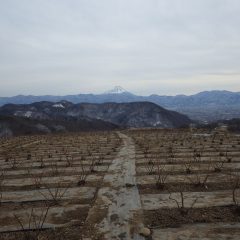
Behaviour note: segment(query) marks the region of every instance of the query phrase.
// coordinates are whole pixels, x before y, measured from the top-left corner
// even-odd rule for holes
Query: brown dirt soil
[[[169,175],[185,175],[186,173],[186,171],[164,171],[164,174]],[[195,171],[196,170],[192,171],[192,174],[189,174],[189,176],[190,176],[197,173],[198,174],[203,174],[207,173],[212,174],[216,173],[215,171],[211,170],[207,171],[205,170],[201,170]],[[153,175],[158,173],[155,171],[150,172],[152,173],[146,172],[137,172],[137,176]],[[221,173],[229,173],[229,169],[224,169],[219,172]],[[234,172],[240,172],[240,169],[234,169]],[[186,175],[188,176],[188,174]]]
[[[228,222],[240,222],[240,208],[235,206],[224,206],[222,207],[198,208],[189,209],[189,211],[185,212],[181,212],[180,209],[175,208],[173,209],[161,209],[148,211],[144,211],[145,224],[151,228],[159,228],[178,227],[184,224],[201,223],[205,223]]]
[[[36,190],[36,186],[34,183],[33,185],[23,186],[2,186],[2,191],[8,192],[9,191],[25,191]],[[101,183],[101,181],[88,181],[88,178],[84,184],[80,186],[89,187],[99,187]],[[48,188],[50,188],[59,187],[59,184],[57,183],[55,184],[48,184]],[[77,182],[73,182],[72,184],[71,182],[71,187],[79,187],[79,184]],[[69,183],[65,183],[67,184],[61,184],[60,187],[64,187],[69,187]],[[98,175],[96,174],[96,176],[100,176]]]
[[[189,163],[189,161],[176,161],[178,160],[170,162],[167,161],[162,164],[174,165],[173,166],[177,164],[180,165],[178,164],[182,164]],[[136,163],[137,168],[138,167],[143,166],[145,166],[148,161],[146,159],[146,162],[140,162]],[[204,164],[208,164],[213,162],[209,160],[205,160],[201,163]],[[230,163],[240,163],[240,160],[235,160]],[[227,162],[226,163],[227,165]]]
[[[181,184],[176,183],[165,184],[163,189],[159,189],[156,185],[157,184],[143,184],[145,185],[139,184],[138,187],[140,194],[156,194],[161,193],[178,192],[180,188],[183,192],[208,192],[222,190],[228,190],[232,188],[232,183],[222,182],[220,183],[207,183],[207,188],[201,186],[197,186],[192,184],[185,184],[181,183]]]
[[[81,231],[82,233],[81,227],[77,226],[71,226],[73,227],[59,228],[55,230],[45,230],[41,232],[38,239],[43,240],[80,240],[79,236],[81,236]],[[11,232],[9,233],[4,233],[0,234],[0,239],[3,240],[26,240],[26,232],[25,234],[22,232]],[[29,231],[27,234],[30,235],[34,236],[34,232]]]
[[[76,220],[66,225],[66,227],[57,228],[54,230],[49,229],[42,230],[40,234],[38,239],[43,240],[63,240],[67,239],[72,240],[79,240],[79,238],[83,233],[83,224],[84,224],[88,214],[89,208],[85,207],[87,208],[81,208],[81,210],[73,211],[68,213],[63,217],[67,219],[73,218]],[[3,240],[27,240],[26,235],[24,232],[20,231],[15,231],[17,232],[0,233],[0,239]],[[57,218],[56,217],[55,222],[60,224],[65,222],[60,219]],[[32,231],[27,231],[27,235],[31,235],[34,236],[34,232]],[[36,238],[32,238],[30,239],[34,239]]]
[[[7,179],[22,179],[27,178],[30,176],[26,174],[24,175],[19,174],[17,175],[9,175],[4,178]],[[105,175],[107,171],[99,171],[97,170],[93,172],[86,171],[86,174],[90,175],[91,174],[95,174],[99,176],[103,176]],[[72,173],[68,172],[67,173],[63,171],[64,172],[58,172],[58,176],[70,176],[75,175],[77,174],[73,171]],[[52,177],[54,176],[50,174],[52,173],[48,173],[46,174],[34,174],[34,177]]]

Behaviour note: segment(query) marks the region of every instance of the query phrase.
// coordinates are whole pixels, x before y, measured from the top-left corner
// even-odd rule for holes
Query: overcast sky
[[[48,94],[56,94],[100,93],[119,85],[132,92],[138,94],[147,95],[152,93],[173,95],[182,93],[190,94],[205,90],[220,89],[240,91],[240,0],[234,0],[71,0],[0,0],[0,96],[10,96],[20,94],[33,94],[37,95]]]

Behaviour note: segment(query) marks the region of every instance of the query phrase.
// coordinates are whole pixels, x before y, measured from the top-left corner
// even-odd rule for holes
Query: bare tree
[[[66,155],[66,167],[72,167],[73,165],[73,163],[74,159],[72,155]]]
[[[185,204],[186,196],[184,196],[184,193],[182,189],[178,189],[180,190],[176,193],[174,194],[179,194],[179,197],[181,198],[173,197],[171,192],[169,192],[169,199],[175,202],[177,207],[182,215],[187,215],[192,208],[193,208],[196,203],[198,199],[199,198],[195,198],[192,202],[191,206],[188,208],[186,208]]]
[[[193,169],[193,161],[192,163],[191,159],[190,159],[186,160],[186,162],[184,164],[186,174],[191,174]]]
[[[96,160],[94,156],[91,156],[90,160],[89,171],[89,172],[94,173],[96,172],[95,168],[96,164]]]
[[[43,161],[43,156],[40,156],[37,161],[38,162],[40,163],[40,166],[38,167],[43,168],[45,167],[44,159]]]
[[[210,162],[212,163],[210,163],[214,172],[220,172],[222,171],[224,166],[225,160],[224,160],[221,159],[224,157],[224,159],[227,157],[225,157],[226,155],[227,154],[219,150],[219,148],[215,147],[215,152],[219,152],[218,157],[217,155],[218,160],[216,161],[212,159],[210,159]]]
[[[50,171],[50,175],[53,176],[59,176],[60,175],[60,171],[58,166],[57,163],[53,164],[54,163],[50,164],[51,170]]]
[[[149,159],[147,162],[146,164],[145,162],[145,167],[147,171],[148,175],[153,175],[155,171],[155,165],[154,161],[150,158]]]
[[[240,176],[236,176],[235,180],[234,181],[232,192],[232,196],[234,204],[237,206],[239,206],[239,202],[240,204],[237,194],[237,190],[239,190],[240,184]]]
[[[24,235],[24,239],[27,240],[39,240],[42,233],[42,231],[44,228],[44,224],[48,215],[51,205],[47,203],[46,207],[44,207],[42,208],[40,213],[37,213],[36,209],[32,208],[30,214],[27,214],[28,218],[27,223],[27,225],[24,224],[24,220],[15,214],[14,213],[14,217],[16,221],[21,229]]]
[[[229,163],[233,162],[232,161],[232,157],[230,156],[228,151],[226,149],[225,155],[226,161]]]
[[[175,158],[175,155],[173,146],[173,142],[171,142],[169,147],[167,149],[167,155],[168,161],[169,163],[173,163]]]
[[[103,164],[104,156],[103,155],[99,155],[99,156],[96,162],[96,166],[99,166]]]
[[[48,183],[42,184],[42,185],[44,189],[43,190],[39,190],[40,194],[48,201],[50,201],[55,205],[59,204],[60,200],[63,198],[70,186],[71,186],[72,182],[68,183],[67,185],[62,183],[63,182],[59,181],[58,182],[53,185],[55,186],[51,186],[51,184],[46,184]],[[65,173],[61,172],[60,172],[57,165],[51,165],[53,166],[52,171],[50,174],[51,177],[59,177]],[[47,189],[47,194],[46,192]],[[45,192],[44,190],[45,188]]]
[[[155,169],[157,175],[155,175],[155,180],[157,188],[162,189],[164,189],[167,178],[169,174],[168,170],[167,172],[166,169],[166,165],[165,163],[161,164],[160,161],[161,160],[157,160],[156,162],[155,160],[155,167],[156,171]]]
[[[3,170],[0,174],[0,207],[2,203],[3,193],[3,188],[5,176]]]
[[[42,185],[42,179],[44,175],[44,172],[42,172],[39,174],[34,174],[29,170],[28,169],[28,174],[33,181],[34,184],[36,189],[40,189]]]
[[[197,171],[195,171],[192,175],[187,177],[187,178],[193,185],[205,188],[207,189],[208,188],[207,186],[207,182],[210,175],[210,173],[209,172],[202,174]]]
[[[80,161],[81,171],[79,172],[78,179],[78,185],[80,185],[80,186],[85,184],[86,182],[87,177],[89,174],[88,168],[87,170],[85,165],[84,167],[84,162],[83,164],[84,158],[81,157]]]
[[[52,188],[49,186],[45,186],[45,188],[47,191],[47,193],[46,193],[43,191],[39,190],[40,194],[48,201],[53,203],[54,205],[58,205],[60,201],[64,196],[69,188],[70,183],[67,187],[62,187],[60,183],[57,183],[57,186],[56,186]]]
[[[223,168],[224,164],[224,161],[211,161],[211,165],[214,172],[221,172]]]
[[[143,152],[146,158],[148,156],[150,147],[150,144],[149,143],[145,145],[144,144],[143,149],[144,147]]]
[[[238,190],[239,192],[240,184],[240,175],[237,173],[235,173],[231,171],[229,173],[229,178],[232,190],[232,198],[234,205],[239,206],[240,204],[239,196],[237,194]]]
[[[14,169],[16,169],[21,163],[22,162],[18,160],[18,162],[15,156],[10,156],[12,157],[8,157],[5,159],[5,163],[6,161],[7,163],[9,167],[9,168]]]
[[[211,164],[209,164],[207,165],[207,169],[208,170],[204,169],[205,173],[202,173],[201,171],[202,169],[206,164],[202,162],[201,157],[202,159],[203,148],[202,148],[198,150],[195,149],[193,156],[193,161],[192,165],[195,169],[196,167],[196,171],[195,171],[189,176],[187,176],[187,178],[190,182],[196,186],[201,186],[199,187],[207,188],[207,182],[210,175],[209,168],[210,170]]]

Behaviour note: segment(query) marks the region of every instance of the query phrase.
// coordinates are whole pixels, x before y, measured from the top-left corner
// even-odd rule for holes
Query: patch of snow
[[[58,108],[65,108],[62,104],[58,103],[56,104],[54,104],[53,107]]]
[[[25,117],[30,118],[32,115],[32,111],[27,111],[24,115]]]
[[[31,111],[16,111],[14,114],[14,116],[17,116],[30,118],[31,117],[33,112]]]
[[[157,126],[163,123],[160,121],[158,121],[154,123],[153,126]]]

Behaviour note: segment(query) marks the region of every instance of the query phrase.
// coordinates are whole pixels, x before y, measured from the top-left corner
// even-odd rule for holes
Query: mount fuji
[[[125,90],[125,89],[120,86],[115,86],[114,88],[110,90],[105,92],[104,94],[119,94],[128,93],[129,95],[129,92]]]

